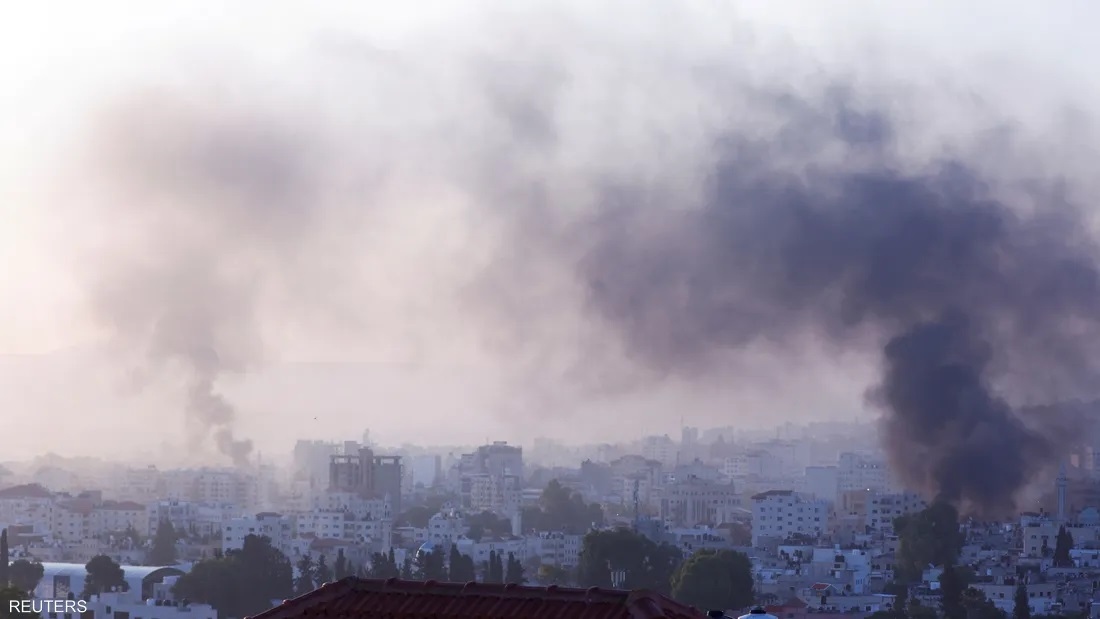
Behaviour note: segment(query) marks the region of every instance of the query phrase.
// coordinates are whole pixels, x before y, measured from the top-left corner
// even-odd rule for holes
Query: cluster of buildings
[[[757,595],[773,614],[794,619],[800,614],[866,614],[891,608],[898,539],[894,519],[924,509],[925,501],[899,484],[882,457],[840,428],[820,427],[762,437],[702,436],[698,429],[685,428],[680,438],[650,437],[629,444],[568,448],[541,441],[533,450],[541,459],[532,466],[519,446],[496,442],[465,450],[378,450],[369,443],[299,441],[286,465],[258,464],[249,471],[210,469],[162,471],[152,468],[117,470],[97,485],[65,476],[65,488],[50,488],[39,479],[25,478],[0,491],[0,526],[7,527],[12,559],[33,558],[47,567],[40,595],[63,594],[90,558],[108,554],[141,583],[136,591],[103,594],[116,609],[128,604],[152,605],[160,610],[143,619],[170,619],[173,612],[206,613],[202,607],[180,609],[168,586],[195,562],[242,546],[249,535],[263,535],[295,564],[304,556],[331,561],[341,553],[351,565],[368,567],[374,553],[391,553],[400,564],[427,550],[455,548],[482,566],[493,552],[522,560],[528,580],[538,584],[545,574],[566,575],[578,565],[585,531],[555,527],[544,520],[525,522],[550,480],[602,509],[604,526],[627,526],[689,554],[703,548],[739,550],[750,556]],[[1009,522],[965,525],[968,540],[960,560],[974,569],[974,585],[999,607],[1010,611],[1019,579],[1024,579],[1035,615],[1084,610],[1100,615],[1092,597],[1100,576],[1100,493],[1090,467],[1073,466],[1057,480],[1042,509]],[[151,541],[168,522],[179,537],[175,566],[148,566]],[[1073,532],[1073,566],[1053,566],[1052,553],[1060,526]],[[939,566],[926,566],[923,583],[912,590],[911,597],[937,606]]]

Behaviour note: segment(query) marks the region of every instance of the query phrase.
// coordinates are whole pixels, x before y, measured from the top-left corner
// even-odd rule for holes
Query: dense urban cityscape
[[[679,437],[653,436],[629,443],[571,447],[540,439],[528,450],[501,441],[469,448],[385,447],[373,445],[367,432],[356,442],[298,441],[290,455],[258,456],[247,468],[174,470],[54,456],[4,464],[0,516],[10,566],[3,578],[42,600],[85,598],[92,613],[124,612],[137,619],[155,602],[155,619],[250,616],[324,584],[351,576],[428,581],[506,583],[654,590],[698,607],[738,611],[757,603],[778,617],[893,617],[903,606],[908,616],[930,616],[949,606],[952,585],[971,618],[1018,612],[1022,595],[1031,615],[1098,616],[1100,605],[1092,600],[1100,570],[1100,514],[1097,510],[1097,473],[1088,453],[1071,454],[1048,488],[1037,488],[1035,508],[998,522],[964,520],[955,540],[944,533],[959,517],[947,503],[928,503],[899,484],[863,423],[779,427],[772,436],[684,427]]]
[[[1100,71],[1099,4],[840,0],[417,0],[401,3],[372,0],[62,0],[7,3],[0,48],[0,362],[0,619],[1100,619],[1100,209]]]

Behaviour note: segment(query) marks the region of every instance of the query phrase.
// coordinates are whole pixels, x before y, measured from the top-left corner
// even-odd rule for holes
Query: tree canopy
[[[32,561],[25,559],[19,559],[11,563],[9,570],[10,586],[24,592],[30,592],[36,589],[44,574],[44,568],[42,564],[36,560]]]
[[[617,587],[630,589],[645,588],[665,594],[670,592],[671,578],[683,556],[677,548],[667,544],[657,544],[632,530],[620,528],[615,530],[590,531],[584,538],[577,573],[578,584],[585,587],[595,586],[605,588]]]
[[[742,608],[752,603],[754,583],[751,562],[745,554],[727,550],[716,551],[708,550],[699,550],[679,566],[671,580],[671,594],[674,599],[704,610],[725,610]]]
[[[294,594],[300,596],[310,592],[316,588],[316,582],[314,573],[315,568],[312,557],[309,553],[304,553],[295,566],[298,574],[294,581]]]
[[[0,589],[0,617],[7,619],[39,619],[39,614],[32,612],[24,612],[17,610],[12,610],[11,601],[20,601],[30,599],[27,593],[14,587],[4,587]]]
[[[456,546],[452,545],[449,556],[449,566],[448,581],[453,582],[466,583],[476,581],[476,568],[473,558],[460,552]]]
[[[393,548],[387,553],[376,553],[372,554],[368,573],[371,578],[384,579],[400,577],[401,573],[400,567],[397,565]]]
[[[326,555],[321,554],[318,559],[314,569],[314,575],[316,583],[319,586],[332,581],[333,579],[333,569],[328,565]]]
[[[119,564],[106,555],[99,555],[92,558],[85,566],[87,572],[82,595],[86,600],[89,596],[106,592],[116,588],[128,591],[128,585],[125,579],[123,570]]]
[[[507,553],[507,561],[504,568],[504,572],[503,581],[507,584],[522,584],[526,583],[525,570],[522,563],[512,552]]]
[[[894,528],[899,538],[899,545],[896,557],[896,572],[901,580],[908,582],[918,581],[926,568],[930,566],[954,565],[965,540],[965,535],[960,531],[957,509],[948,502],[936,501],[921,511],[897,517],[894,522]]]
[[[1064,526],[1060,526],[1056,539],[1056,544],[1053,555],[1053,565],[1056,567],[1073,567],[1075,564],[1070,554],[1070,552],[1074,546],[1074,541],[1072,535],[1068,532]]]
[[[269,538],[250,535],[245,538],[242,550],[229,550],[222,557],[197,563],[190,572],[181,577],[177,583],[174,592],[178,597],[211,605],[223,616],[240,617],[251,616],[268,609],[272,600],[291,598],[294,590],[293,571],[289,559],[270,544]]]
[[[5,528],[0,533],[0,588],[7,588],[10,581],[9,560],[9,551],[7,529]]]
[[[560,531],[573,534],[584,534],[595,525],[602,526],[605,521],[603,509],[598,503],[585,503],[581,494],[573,491],[561,484],[557,479],[552,479],[547,485],[540,497],[538,506],[523,508],[522,519],[524,526],[544,531]]]
[[[173,525],[168,520],[164,520],[159,525],[153,540],[152,546],[146,558],[146,563],[153,566],[165,566],[174,565],[178,560],[176,543],[178,536]]]

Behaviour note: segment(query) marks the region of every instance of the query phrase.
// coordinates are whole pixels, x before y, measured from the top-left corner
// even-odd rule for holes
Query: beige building
[[[703,524],[716,525],[730,520],[732,511],[741,507],[741,497],[736,491],[733,484],[707,481],[694,477],[669,483],[660,492],[660,516],[663,521],[676,527],[693,527]]]

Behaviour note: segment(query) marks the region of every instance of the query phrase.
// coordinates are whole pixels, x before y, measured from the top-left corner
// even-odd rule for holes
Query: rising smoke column
[[[318,175],[310,158],[316,154],[316,142],[295,131],[295,125],[267,117],[262,109],[238,109],[214,97],[199,101],[146,92],[114,107],[98,125],[93,150],[98,184],[92,198],[107,242],[87,259],[93,314],[121,348],[142,358],[143,373],[180,378],[190,445],[195,450],[212,438],[218,451],[240,466],[247,463],[253,444],[234,435],[235,405],[219,392],[219,379],[244,371],[262,359],[261,311],[271,287],[289,278],[317,224],[312,204]]]
[[[1095,246],[1079,211],[1068,205],[1057,188],[1013,189],[988,180],[964,160],[947,158],[908,168],[891,155],[891,128],[881,115],[861,114],[836,99],[787,107],[794,136],[781,133],[771,140],[749,140],[736,134],[718,136],[720,154],[701,204],[679,204],[671,197],[618,187],[606,191],[593,215],[569,221],[559,242],[546,244],[576,268],[589,312],[620,337],[631,360],[660,376],[720,379],[724,358],[739,355],[754,342],[777,343],[789,355],[798,355],[798,342],[824,341],[836,351],[878,344],[882,351],[882,381],[868,393],[883,411],[882,430],[890,461],[909,486],[987,515],[1013,508],[1016,493],[1055,458],[1062,425],[1049,418],[1024,419],[1001,391],[1059,399],[1088,388],[1097,368],[1091,351],[1098,335],[1096,310],[1100,305]],[[813,149],[824,132],[842,149],[840,159],[815,163],[793,149]]]
[[[874,348],[882,353],[883,376],[872,397],[884,410],[883,432],[893,465],[915,486],[983,511],[1003,509],[1032,472],[1049,462],[1054,438],[1046,425],[1023,419],[1006,391],[1057,399],[1095,377],[1089,344],[1096,340],[1096,250],[1080,216],[1043,183],[1020,189],[989,179],[965,156],[916,165],[895,154],[895,129],[887,113],[869,113],[846,102],[844,87],[817,97],[738,83],[742,74],[728,49],[702,63],[674,45],[650,55],[632,47],[587,49],[597,37],[571,38],[557,29],[524,39],[522,49],[498,51],[515,73],[489,62],[498,79],[485,81],[479,69],[430,84],[405,100],[380,87],[352,102],[395,124],[415,101],[456,101],[457,113],[441,108],[411,145],[403,124],[382,134],[380,150],[414,170],[418,181],[463,193],[479,226],[502,232],[504,250],[484,273],[472,273],[475,306],[495,310],[485,332],[506,332],[530,349],[549,344],[538,323],[559,321],[572,309],[565,288],[527,295],[544,277],[565,272],[578,288],[591,335],[610,336],[627,351],[625,389],[665,376],[722,382],[728,357],[741,356],[762,341],[795,356],[806,341],[824,341],[837,350]],[[97,315],[121,340],[146,354],[155,367],[173,364],[186,370],[191,420],[214,432],[225,451],[246,453],[231,434],[233,407],[218,395],[218,380],[262,357],[258,316],[272,301],[265,294],[307,255],[327,250],[318,231],[318,196],[326,186],[314,133],[296,124],[296,114],[272,119],[262,105],[244,109],[200,96],[200,102],[148,99],[124,111],[104,140],[108,179],[121,205],[93,287]],[[599,389],[611,360],[600,351],[608,338],[555,338],[579,350],[576,377]],[[729,107],[731,118],[699,136],[696,108]],[[660,128],[628,111],[678,103]],[[765,130],[742,118],[740,106],[769,110],[778,120]],[[609,143],[570,160],[569,145],[584,133]],[[577,102],[570,124],[562,111],[578,84],[603,88]],[[363,74],[349,70],[328,93],[344,94]],[[607,73],[585,74],[587,67],[611,66]],[[672,151],[663,161],[645,149]],[[527,57],[532,39],[546,44]],[[365,143],[380,135],[351,136]],[[507,362],[530,363],[506,353]]]

